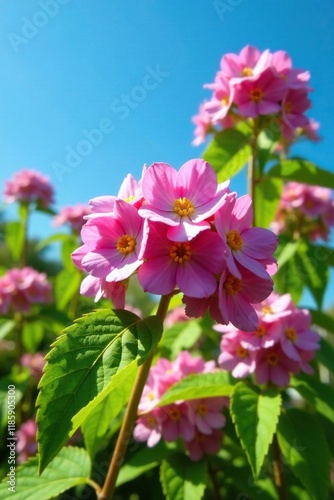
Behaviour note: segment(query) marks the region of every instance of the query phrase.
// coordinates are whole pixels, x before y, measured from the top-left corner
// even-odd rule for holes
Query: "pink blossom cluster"
[[[79,232],[85,222],[84,217],[92,213],[88,206],[80,203],[74,206],[66,206],[62,208],[58,214],[54,217],[53,222],[54,226],[58,227],[65,224],[69,224],[70,227],[73,232]]]
[[[51,284],[47,281],[47,277],[45,273],[41,273],[30,267],[25,267],[21,269],[15,268],[8,270],[6,274],[0,277],[0,313],[5,314],[10,310],[17,312],[29,312],[31,305],[38,303],[48,303],[52,301],[51,288]]]
[[[81,231],[83,245],[72,254],[73,261],[81,269],[88,273],[81,286],[81,293],[98,298],[102,296],[110,297],[116,307],[124,307],[127,281],[133,273],[137,273],[139,282],[144,291],[152,294],[167,295],[175,292],[182,292],[187,316],[199,317],[209,309],[213,318],[224,325],[230,322],[245,330],[255,330],[258,320],[252,304],[260,302],[270,294],[273,288],[272,276],[277,267],[273,254],[277,245],[277,236],[269,230],[252,226],[253,215],[251,198],[247,195],[237,198],[237,193],[229,190],[228,183],[218,184],[215,170],[205,160],[195,159],[187,162],[178,171],[167,163],[153,163],[150,168],[144,168],[141,180],[137,183],[131,175],[126,178],[117,197],[106,196],[93,199],[90,203],[92,212]]]
[[[52,186],[49,181],[48,177],[33,169],[23,169],[15,174],[11,180],[6,181],[4,193],[4,198],[5,202],[10,203],[16,202],[27,203],[35,202],[43,208],[48,208],[53,202],[54,191]]]
[[[34,380],[38,382],[42,376],[43,370],[45,363],[44,357],[43,353],[39,352],[33,354],[28,352],[23,354],[20,360],[20,364],[28,369],[30,373]]]
[[[34,419],[30,419],[25,422],[21,424],[16,434],[17,440],[17,445],[16,449],[18,454],[18,463],[22,463],[28,459],[29,457],[34,456],[37,452],[38,447],[37,440],[37,425]]]
[[[223,333],[221,344],[221,353],[218,360],[219,364],[223,369],[231,371],[233,376],[237,378],[243,378],[253,373],[257,383],[262,384],[272,383],[282,387],[289,384],[291,374],[297,374],[301,371],[309,374],[313,374],[313,369],[309,362],[315,357],[315,351],[319,349],[320,338],[317,332],[311,329],[311,319],[309,310],[296,308],[293,303],[290,294],[279,295],[274,292],[264,301],[255,306],[259,320],[259,326],[255,331],[249,332],[237,329],[232,325],[227,326],[217,325],[213,328]]]
[[[246,45],[239,54],[229,53],[222,57],[219,70],[216,75],[214,82],[203,86],[212,90],[211,99],[201,104],[199,108],[199,114],[192,118],[196,125],[194,145],[198,145],[204,141],[208,133],[219,128],[232,128],[241,120],[249,118],[255,119],[261,116],[275,116],[277,125],[279,126],[284,138],[290,141],[297,129],[305,134],[310,140],[318,140],[317,129],[319,125],[304,114],[311,106],[308,94],[312,90],[309,86],[310,75],[308,71],[293,68],[291,57],[284,51],[278,51],[271,53],[268,49],[262,52],[252,46]]]
[[[271,228],[277,234],[285,234],[297,238],[303,236],[313,241],[320,238],[326,241],[328,240],[330,229],[334,224],[334,201],[331,197],[331,189],[318,186],[313,186],[295,182],[287,182],[284,187],[278,210]]]
[[[169,442],[182,439],[191,459],[195,461],[200,460],[205,453],[214,454],[219,451],[223,435],[221,429],[225,424],[225,418],[221,411],[228,405],[228,398],[220,397],[198,399],[178,402],[164,406],[158,407],[159,402],[168,389],[188,375],[212,372],[216,370],[214,361],[205,362],[201,357],[193,357],[186,351],[182,351],[173,362],[161,357],[150,371],[141,399],[138,409],[139,415],[134,431],[134,438],[141,442],[147,442],[148,447],[154,447],[162,438]]]

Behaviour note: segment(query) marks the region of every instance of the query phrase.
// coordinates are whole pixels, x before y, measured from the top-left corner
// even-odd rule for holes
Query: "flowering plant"
[[[0,485],[1,497],[52,499],[68,491],[72,498],[129,498],[133,493],[140,498],[269,498],[275,499],[298,498],[324,500],[334,491],[330,483],[333,424],[333,318],[322,308],[329,267],[333,266],[333,251],[329,246],[333,216],[334,175],[303,159],[289,156],[295,142],[303,137],[317,141],[317,124],[305,115],[310,105],[309,72],[294,68],[289,55],[282,51],[272,53],[247,46],[238,54],[225,54],[213,83],[206,85],[212,92],[211,99],[200,106],[200,114],[195,117],[195,146],[211,137],[202,157],[189,160],[178,169],[160,161],[144,167],[139,181],[128,173],[117,193],[91,198],[89,206],[64,207],[53,221],[56,226],[68,223],[69,233],[56,233],[37,245],[37,251],[56,241],[60,243],[62,269],[50,277],[30,267],[27,222],[34,208],[55,212],[50,207],[52,190],[39,192],[34,182],[42,177],[26,170],[15,176],[5,189],[6,202],[18,202],[20,220],[12,223],[5,239],[12,252],[12,265],[0,275],[0,327],[16,367],[5,376],[8,387],[19,387],[17,449],[21,465],[17,472],[17,490],[9,490],[7,476]],[[248,164],[249,194],[239,195],[233,189],[233,176]],[[306,289],[315,306],[303,307]],[[37,415],[29,402],[36,399]],[[148,480],[152,491],[147,493]]]

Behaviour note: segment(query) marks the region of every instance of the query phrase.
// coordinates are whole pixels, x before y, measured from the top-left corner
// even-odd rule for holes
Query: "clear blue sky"
[[[310,70],[313,90],[311,97],[313,106],[309,114],[321,123],[322,142],[318,144],[305,143],[295,152],[334,172],[333,146],[334,142],[333,118],[334,114],[333,84],[334,80],[334,3],[330,0],[283,0],[279,1],[257,0],[113,0],[28,0],[22,1],[0,0],[1,29],[0,57],[3,75],[0,84],[0,185],[2,190],[4,181],[23,167],[34,168],[50,176],[56,191],[56,210],[64,205],[87,201],[92,197],[104,194],[116,194],[123,178],[129,171],[139,177],[143,164],[163,160],[178,168],[187,160],[201,155],[203,148],[192,146],[193,132],[192,115],[196,114],[200,102],[210,94],[202,85],[212,81],[224,52],[237,52],[248,43],[261,49],[286,50],[291,55],[294,66]],[[80,158],[71,163],[72,170],[57,177],[54,167],[55,162],[64,164],[69,150],[76,149],[87,133],[99,127],[104,130],[89,151],[82,146]],[[32,224],[32,234],[52,232],[50,220],[43,215]],[[244,173],[231,186],[241,193],[245,190]],[[137,98],[122,103],[129,93]]]

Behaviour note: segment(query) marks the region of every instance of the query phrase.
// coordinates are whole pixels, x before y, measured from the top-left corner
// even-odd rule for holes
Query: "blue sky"
[[[312,107],[309,114],[321,123],[321,144],[304,143],[295,151],[326,169],[334,171],[333,149],[334,139],[333,117],[334,113],[333,85],[334,77],[334,3],[330,0],[282,0],[278,2],[263,0],[114,0],[27,0],[20,2],[0,0],[1,27],[0,56],[3,72],[0,84],[0,186],[17,171],[24,167],[37,169],[50,177],[56,192],[56,207],[88,201],[92,197],[105,194],[116,194],[123,178],[129,171],[139,178],[143,164],[163,160],[178,168],[187,160],[201,155],[204,147],[192,147],[193,129],[191,118],[197,111],[199,103],[210,94],[202,85],[212,81],[225,52],[237,52],[248,43],[261,49],[286,50],[291,55],[294,65],[311,71]],[[31,234],[50,234],[53,230],[49,218],[40,215],[32,221]],[[245,190],[245,174],[241,173],[231,186],[242,194]],[[57,165],[66,163],[71,169],[60,175]],[[88,137],[93,144],[87,150],[82,142]],[[81,154],[74,157],[72,152],[79,149]],[[91,132],[99,128],[101,133]]]

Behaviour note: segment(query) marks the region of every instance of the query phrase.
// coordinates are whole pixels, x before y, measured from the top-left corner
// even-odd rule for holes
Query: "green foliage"
[[[311,162],[300,158],[292,158],[290,159],[282,160],[270,169],[267,174],[270,177],[283,179],[286,181],[294,181],[314,185],[323,186],[329,188],[334,189],[334,174],[317,166]]]
[[[198,340],[202,332],[199,322],[195,320],[190,320],[176,323],[172,326],[164,331],[164,334],[161,343],[160,349],[162,357],[166,357],[172,359],[174,359],[181,350],[186,349],[190,349]]]
[[[163,488],[163,490],[167,500],[200,500],[203,496],[207,482],[207,474],[205,462],[193,462],[186,455],[179,453],[175,453],[162,462],[160,470],[160,477]]]
[[[243,382],[239,382],[235,387],[231,399],[231,415],[238,435],[244,448],[253,472],[255,479],[259,476],[262,466],[275,432],[281,408],[281,396],[277,390],[271,388],[262,394],[257,387],[248,385]]]
[[[189,400],[210,397],[230,396],[234,386],[229,385],[227,381],[227,374],[224,372],[214,372],[212,373],[205,373],[189,375],[169,388],[161,398],[160,401],[159,406],[163,406],[182,400]]]
[[[330,385],[322,383],[315,378],[298,376],[292,380],[292,387],[296,389],[306,401],[310,404],[321,414],[327,418],[334,424],[334,410],[333,406],[334,398],[334,389]]]
[[[80,318],[57,339],[47,357],[46,369],[40,383],[40,392],[37,400],[38,410],[37,416],[40,454],[40,470],[42,471],[95,407],[116,387],[120,385],[136,369],[137,363],[143,362],[155,347],[160,338],[162,330],[161,321],[156,316],[141,320],[132,312],[121,310],[100,310]]]
[[[327,500],[329,481],[329,452],[325,437],[322,428],[314,417],[305,411],[297,409],[290,409],[280,417],[278,428],[278,441],[285,461],[291,468],[293,472],[299,479],[306,489],[315,500]]]
[[[203,154],[203,158],[212,165],[216,172],[219,183],[229,179],[245,166],[249,159],[251,150],[249,140],[249,135],[240,131],[233,129],[226,129],[216,134],[215,136]]]
[[[18,261],[22,253],[25,242],[25,229],[23,224],[17,221],[8,222],[5,227],[5,241],[13,257],[14,261]]]
[[[55,291],[54,289],[56,304],[60,310],[64,310],[73,297],[77,295],[80,285],[82,278],[81,272],[78,269],[75,268],[71,269],[63,269],[57,276],[55,284]]]
[[[16,470],[16,481],[15,492],[8,490],[7,476],[0,485],[0,497],[3,499],[24,500],[46,500],[54,498],[61,493],[75,486],[87,483],[89,480],[91,469],[91,464],[89,456],[83,448],[67,447],[61,450],[58,456],[53,459],[40,476],[38,473],[38,457],[31,458]]]
[[[276,214],[280,199],[283,186],[283,181],[279,179],[262,178],[255,186],[255,194],[256,198],[255,209],[255,217],[256,225],[267,228],[274,218],[275,214]]]

